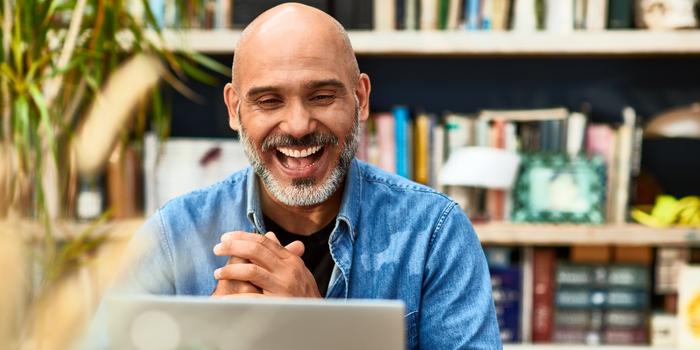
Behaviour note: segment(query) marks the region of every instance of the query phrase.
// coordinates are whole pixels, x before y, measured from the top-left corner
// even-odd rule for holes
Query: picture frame
[[[605,162],[603,158],[598,156],[592,157],[577,156],[571,157],[564,154],[555,154],[534,153],[521,155],[521,167],[513,192],[513,204],[512,221],[517,222],[542,222],[603,224],[605,220],[606,182]]]

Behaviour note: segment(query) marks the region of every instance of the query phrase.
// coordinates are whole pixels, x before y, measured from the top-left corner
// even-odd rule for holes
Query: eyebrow
[[[340,80],[334,79],[324,79],[322,80],[316,80],[305,83],[304,87],[311,90],[326,87],[332,87],[336,88],[341,91],[346,91],[346,86]],[[250,88],[246,94],[247,99],[251,99],[257,95],[270,92],[277,92],[282,89],[278,86],[262,86]]]

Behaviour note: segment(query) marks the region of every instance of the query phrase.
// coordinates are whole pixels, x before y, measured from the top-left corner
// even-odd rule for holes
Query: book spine
[[[466,25],[466,29],[472,31],[478,30],[480,27],[480,0],[466,0],[465,13]]]
[[[403,106],[398,106],[393,108],[392,113],[394,115],[395,125],[396,155],[396,173],[401,176],[408,178],[410,178],[410,172],[409,168],[410,164],[409,153],[409,147],[412,147],[409,143],[409,111],[407,107]]]
[[[633,28],[633,11],[634,0],[610,0],[608,3],[608,16],[607,25],[608,29],[628,29]]]
[[[535,248],[533,259],[533,304],[532,327],[532,342],[551,342],[553,339],[553,328],[554,318],[553,299],[555,287],[554,278],[554,273],[556,257],[554,248]]]
[[[396,160],[397,154],[395,128],[396,130],[394,115],[391,113],[378,113],[375,117],[377,132],[377,138],[379,158],[379,167],[389,172],[396,173]]]
[[[594,30],[598,31],[606,29],[607,14],[608,10],[608,0],[587,0],[586,4],[585,27],[586,30]]]

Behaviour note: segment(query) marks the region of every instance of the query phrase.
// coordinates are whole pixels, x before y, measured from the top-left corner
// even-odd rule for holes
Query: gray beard
[[[256,148],[248,137],[245,129],[241,123],[240,104],[237,109],[237,116],[240,127],[239,135],[246,155],[254,171],[259,177],[269,192],[279,201],[288,206],[302,207],[316,205],[324,202],[338,190],[343,181],[358,148],[360,132],[359,121],[359,106],[356,102],[355,111],[355,119],[351,131],[346,137],[337,164],[328,177],[319,184],[317,179],[310,178],[294,180],[291,185],[284,185],[282,180],[275,178],[262,161]]]

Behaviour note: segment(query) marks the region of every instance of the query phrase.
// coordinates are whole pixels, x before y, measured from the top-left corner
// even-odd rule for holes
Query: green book
[[[607,27],[610,29],[629,29],[634,27],[633,24],[634,0],[608,0],[608,20]]]
[[[438,19],[438,29],[440,30],[444,30],[447,28],[448,16],[449,5],[450,1],[458,1],[456,0],[439,0]]]

